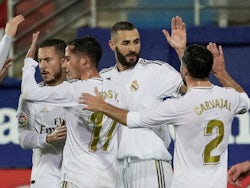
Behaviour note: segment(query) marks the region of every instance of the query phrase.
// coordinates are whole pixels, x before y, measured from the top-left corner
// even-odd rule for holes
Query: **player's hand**
[[[216,43],[211,42],[207,45],[207,49],[212,53],[214,62],[213,61],[212,73],[215,75],[223,73],[226,71],[225,66],[225,62],[223,50],[221,45],[220,45],[217,47]]]
[[[57,127],[52,133],[46,135],[46,142],[50,144],[57,143],[65,141],[66,137],[66,126],[64,120],[62,124],[62,125]]]
[[[30,44],[36,46],[37,45],[40,32],[41,31],[36,31],[38,32],[33,33],[32,38],[32,44]]]
[[[18,27],[19,24],[25,20],[25,18],[21,15],[19,15],[14,17],[9,21],[7,23],[5,29],[5,34],[13,38],[16,34]]]
[[[185,47],[186,49],[187,39],[186,30],[186,26],[181,17],[177,16],[175,17],[173,17],[171,23],[171,37],[168,31],[164,29],[162,31],[165,36],[165,37],[170,45],[176,50],[182,50],[184,53]]]
[[[0,72],[0,80],[4,78],[7,74],[9,69],[10,66],[11,68],[11,63],[9,63],[13,60],[11,59],[7,59],[4,64],[2,70]]]
[[[95,92],[96,96],[91,95],[87,93],[82,93],[82,94],[79,98],[79,103],[81,104],[83,104],[88,105],[82,109],[85,110],[89,110],[94,112],[98,112],[102,111],[102,107],[105,102],[101,94],[101,92],[100,94],[95,86]]]
[[[228,171],[228,182],[233,185],[236,186],[241,187],[242,185],[242,180],[249,175],[250,171],[250,163],[249,161],[246,161],[242,162],[232,166]]]
[[[36,31],[38,32],[33,33],[32,38],[32,42],[28,51],[26,55],[26,58],[33,58],[34,60],[36,52],[37,48],[38,39],[39,37],[40,31]]]

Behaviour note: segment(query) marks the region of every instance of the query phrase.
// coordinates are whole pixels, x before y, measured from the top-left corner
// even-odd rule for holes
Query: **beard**
[[[117,58],[120,63],[123,67],[129,68],[134,67],[137,63],[139,59],[139,52],[138,54],[135,52],[130,52],[124,56],[123,54],[122,56],[122,54],[116,46],[116,51],[115,49],[117,57]],[[136,56],[136,59],[135,60],[131,59],[128,61],[127,62],[126,57],[130,56],[132,55]]]
[[[50,76],[51,75],[42,76],[43,80],[43,82],[47,85],[53,85],[58,82],[58,80],[62,77],[62,73],[63,74],[61,69],[60,69],[52,75]]]

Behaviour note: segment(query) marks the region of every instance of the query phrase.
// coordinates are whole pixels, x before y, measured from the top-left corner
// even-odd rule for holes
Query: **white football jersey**
[[[185,95],[178,99],[170,99],[165,101],[156,108],[145,110],[138,112],[129,112],[127,118],[128,127],[150,127],[160,125],[163,123],[169,123],[174,125],[176,137],[174,156],[174,176],[172,186],[174,188],[188,188],[193,187],[212,188],[210,187],[219,188],[226,187],[227,183],[228,146],[228,142],[231,131],[231,124],[235,115],[243,110],[245,113],[248,109],[249,101],[248,97],[245,93],[241,94],[230,88],[224,88],[216,86],[210,87],[195,87],[188,91]]]
[[[99,92],[101,92],[106,101],[114,105],[119,106],[120,101],[120,94],[109,80],[98,78],[94,78],[87,80],[79,80],[71,83],[65,82],[57,86],[51,87],[38,87],[34,78],[35,67],[38,63],[27,57],[23,70],[22,85],[23,96],[29,100],[44,104],[48,104],[65,107],[65,119],[67,130],[67,137],[63,152],[63,179],[66,181],[71,182],[79,187],[114,187],[116,178],[115,174],[117,154],[117,136],[116,132],[118,127],[114,121],[101,113],[95,113],[86,110],[82,110],[85,106],[78,103],[81,93],[85,92],[94,95],[94,88],[97,87]]]
[[[127,108],[130,110],[135,111],[146,108],[153,108],[163,101],[167,97],[176,97],[182,81],[180,74],[172,67],[168,64],[160,61],[153,61],[140,58],[136,66],[131,69],[119,72],[115,66],[101,71],[100,73],[103,78],[109,78],[118,85],[123,86],[128,96],[128,103]],[[127,157],[143,159],[154,159],[171,161],[172,157],[168,151],[169,144],[171,143],[168,127],[164,126],[155,128],[139,129],[129,129],[123,126],[119,131],[119,141],[118,158],[121,159]]]
[[[19,134],[18,139],[20,144],[22,148],[27,149],[33,149],[32,163],[31,182],[30,182],[32,187],[47,188],[47,187],[56,188],[60,185],[62,174],[61,175],[62,159],[64,142],[57,143],[52,145],[46,142],[46,134],[53,132],[55,128],[61,125],[64,118],[64,111],[62,107],[55,107],[47,105],[42,105],[34,103],[31,103],[23,99],[21,94],[19,99],[18,112],[17,116],[18,118],[18,130]]]
[[[7,35],[4,35],[0,42],[0,71],[1,71],[6,60],[8,55],[9,50],[11,46],[11,44],[12,38]]]

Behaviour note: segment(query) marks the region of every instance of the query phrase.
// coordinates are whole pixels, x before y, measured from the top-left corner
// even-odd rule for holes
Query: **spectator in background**
[[[64,124],[64,113],[62,107],[55,107],[33,103],[24,99],[22,94],[19,99],[18,112],[18,127],[19,135],[18,137],[19,143],[23,149],[33,149],[32,164],[32,168],[30,186],[32,188],[56,188],[60,187],[63,149],[66,135],[66,127]],[[66,44],[63,40],[57,39],[46,39],[39,46],[37,54],[37,58],[39,63],[39,67],[43,81],[40,85],[40,87],[49,86],[55,86],[61,83],[65,80],[65,70],[63,70],[62,65],[64,61],[64,55]],[[34,58],[36,51],[39,32],[33,34],[32,43],[28,52],[27,56]]]
[[[7,73],[7,71],[10,66],[10,62],[11,61],[7,60],[8,53],[11,46],[11,41],[16,34],[18,27],[19,24],[25,20],[23,16],[21,15],[19,15],[14,17],[6,24],[4,37],[1,39],[0,44],[0,79],[2,79]]]
[[[246,161],[244,161],[236,164],[231,167],[228,171],[228,182],[233,185],[236,186],[240,187],[242,186],[241,181],[245,178],[250,175],[250,161],[248,160]]]

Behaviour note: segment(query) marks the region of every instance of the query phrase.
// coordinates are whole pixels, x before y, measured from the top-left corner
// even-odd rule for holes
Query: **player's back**
[[[246,109],[246,103],[240,101],[239,93],[232,89],[222,88],[217,86],[213,86],[210,88],[193,88],[186,93],[182,98],[166,104],[166,108],[172,106],[174,113],[168,113],[169,116],[173,115],[177,117],[171,122],[174,126],[176,135],[174,165],[175,173],[172,187],[201,187],[205,188],[220,187],[226,187],[228,151],[228,142],[231,131],[231,124],[236,113],[243,109]]]

